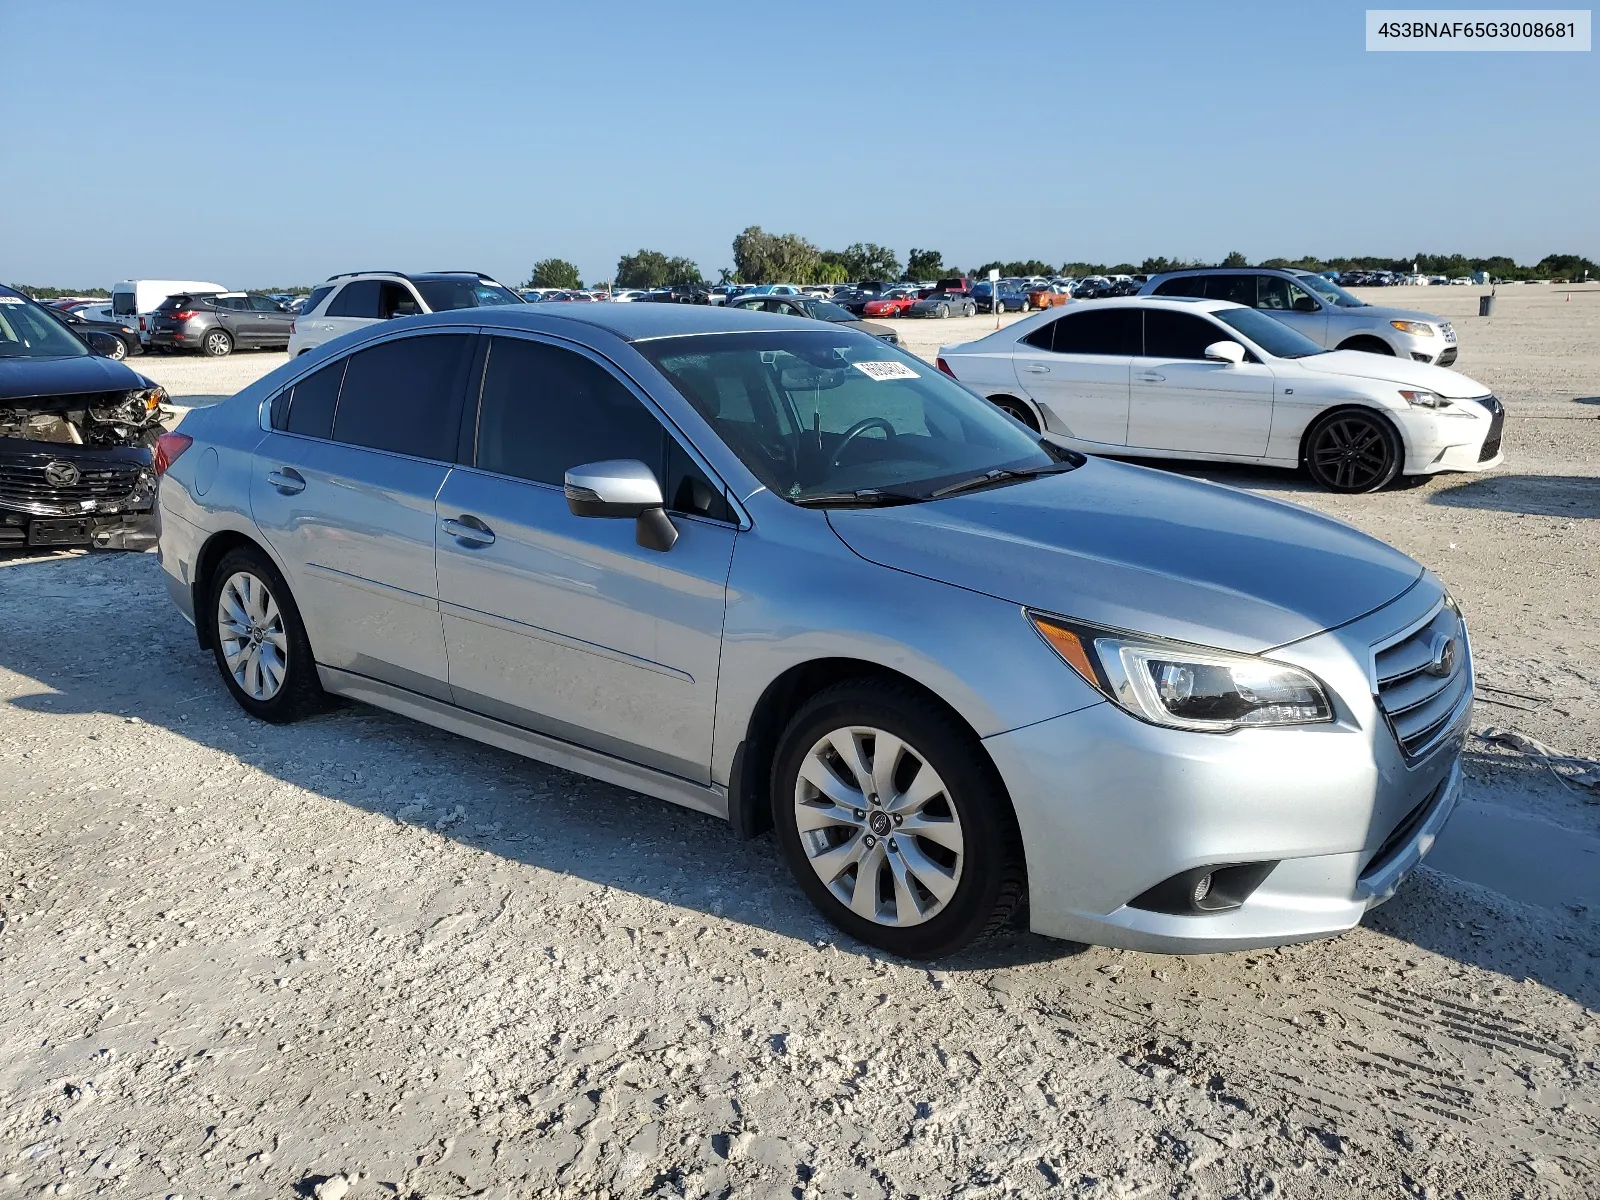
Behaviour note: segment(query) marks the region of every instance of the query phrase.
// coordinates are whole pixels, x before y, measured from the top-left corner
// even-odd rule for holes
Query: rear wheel
[[[990,397],[990,402],[1004,412],[1026,425],[1035,432],[1039,432],[1039,425],[1031,410],[1021,401],[1009,396],[1002,395]]]
[[[935,958],[955,952],[974,939],[1003,926],[1020,904],[1026,887],[1021,841],[1004,787],[972,731],[916,691],[895,684],[861,681],[828,688],[804,706],[785,730],[774,766],[772,790],[777,837],[800,886],[830,921],[857,939],[908,958]]]
[[[220,357],[227,356],[233,350],[233,341],[229,334],[220,329],[214,329],[207,332],[202,342],[202,353],[209,357]]]
[[[964,315],[969,318],[975,316],[977,311],[975,305],[969,303],[965,306]]]
[[[1360,409],[1340,409],[1326,414],[1316,421],[1305,436],[1304,463],[1314,482],[1328,491],[1343,493],[1361,493],[1377,491],[1389,483],[1398,475],[1403,462],[1403,447],[1398,435],[1388,420],[1376,412]]]
[[[110,357],[115,360],[125,360],[129,352],[127,344],[120,338],[116,338],[115,347],[112,351]]]
[[[285,581],[270,560],[259,549],[244,547],[226,553],[213,574],[209,610],[211,641],[216,661],[230,692],[245,711],[270,723],[288,723],[320,710],[326,703],[302,620]]]

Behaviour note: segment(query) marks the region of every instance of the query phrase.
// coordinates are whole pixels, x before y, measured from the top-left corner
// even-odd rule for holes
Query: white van
[[[160,304],[173,295],[189,292],[222,292],[226,290],[222,285],[207,282],[175,280],[129,280],[114,284],[111,290],[111,303],[112,319],[131,325],[136,324],[142,344],[148,347],[149,337],[148,318]]]

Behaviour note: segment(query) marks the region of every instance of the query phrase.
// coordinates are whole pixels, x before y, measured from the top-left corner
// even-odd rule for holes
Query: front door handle
[[[1166,377],[1162,374],[1153,372],[1146,372],[1134,376],[1138,381],[1147,382],[1164,382]]]
[[[269,484],[285,495],[292,495],[305,491],[306,481],[294,468],[285,467],[279,470],[270,471],[266,477]]]
[[[496,540],[494,532],[475,518],[464,516],[460,520],[447,518],[441,521],[441,526],[447,534],[468,545],[485,546],[493,544]]]
[[[1040,374],[1050,373],[1050,368],[1042,364],[1031,364],[1028,369],[1031,373]]]

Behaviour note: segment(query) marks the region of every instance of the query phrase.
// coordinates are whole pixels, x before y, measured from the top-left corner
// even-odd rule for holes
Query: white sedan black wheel
[[[1361,493],[1377,491],[1391,482],[1403,466],[1403,447],[1391,424],[1376,412],[1355,407],[1332,411],[1319,418],[1306,435],[1304,456],[1307,469],[1314,481],[1326,490],[1342,493]]]

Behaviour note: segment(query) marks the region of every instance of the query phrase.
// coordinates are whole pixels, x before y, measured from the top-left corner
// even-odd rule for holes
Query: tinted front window
[[[1130,308],[1113,308],[1069,314],[1056,321],[1051,328],[1053,335],[1051,349],[1056,353],[1097,355],[1137,355],[1140,351],[1140,323],[1139,310]]]
[[[1145,357],[1181,359],[1205,359],[1205,347],[1219,341],[1227,340],[1225,334],[1209,321],[1191,314],[1159,309],[1145,309],[1144,314],[1144,353]]]
[[[1333,282],[1322,276],[1310,275],[1299,277],[1298,282],[1313,290],[1326,301],[1339,307],[1354,308],[1366,306],[1365,302],[1355,297]]]
[[[817,319],[833,322],[853,322],[857,319],[847,310],[836,304],[825,301],[815,301],[810,306],[811,316]]]
[[[381,284],[379,280],[357,280],[346,284],[334,298],[326,315],[375,319],[379,317],[379,308]]]
[[[1259,279],[1257,307],[1269,310],[1288,310],[1292,307],[1291,286],[1284,278],[1273,276],[1264,276]]]
[[[39,307],[18,296],[0,294],[0,358],[84,357],[90,353],[85,344],[58,321]]]
[[[483,469],[560,487],[568,470],[575,466],[612,459],[642,460],[661,478],[666,440],[664,427],[614,376],[595,362],[573,352],[542,343],[510,338],[492,339],[483,384],[477,432],[476,465]]]
[[[278,302],[269,297],[260,295],[253,295],[248,298],[251,309],[257,312],[276,312],[280,311]]]
[[[280,415],[278,402],[274,402],[272,415],[274,428],[283,428],[292,433],[326,439],[331,437],[334,413],[347,360],[342,359],[321,369],[297,383],[286,395],[287,418]]]
[[[463,334],[437,334],[401,338],[351,355],[334,420],[334,440],[365,447],[441,461],[455,460],[460,421],[460,397],[473,339]]]
[[[431,311],[436,312],[475,307],[484,307],[523,303],[520,297],[498,284],[463,277],[448,279],[415,279],[416,287]]]
[[[979,398],[915,358],[870,337],[847,330],[821,330],[815,332],[782,330],[660,339],[636,343],[712,426],[721,439],[769,489],[790,500],[863,489],[888,489],[923,495],[941,485],[999,468],[1046,468],[1058,461],[1032,435]]]
[[[1302,334],[1274,318],[1254,310],[1230,309],[1217,311],[1214,315],[1216,319],[1236,330],[1269,354],[1283,358],[1297,358],[1323,353],[1323,348]]]

